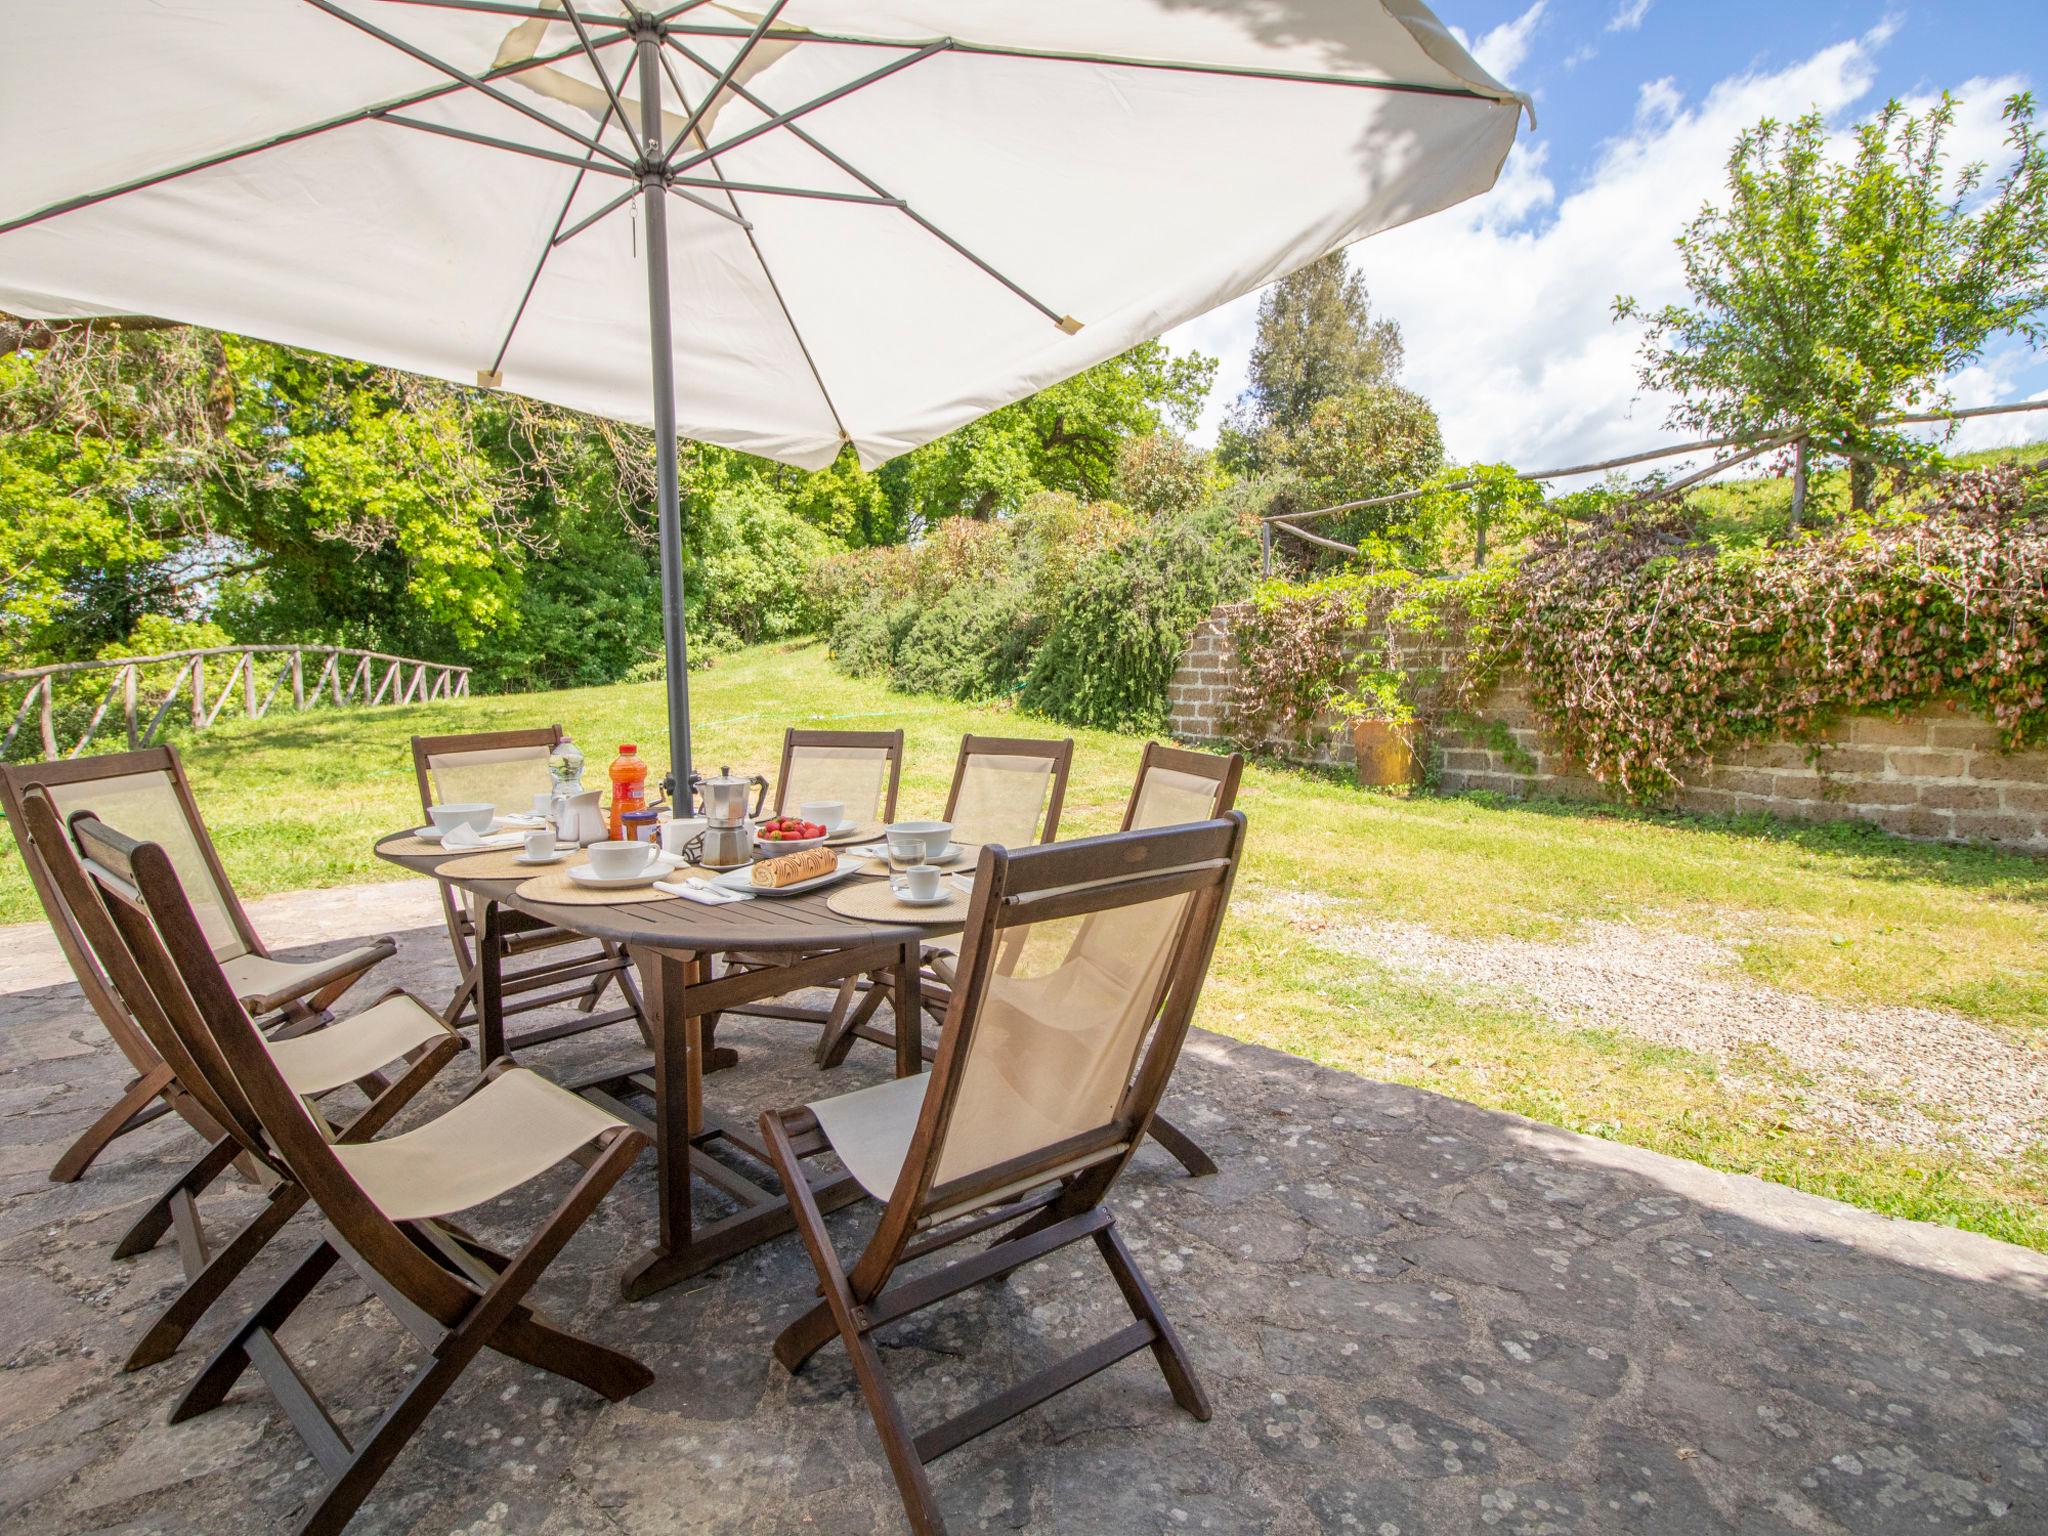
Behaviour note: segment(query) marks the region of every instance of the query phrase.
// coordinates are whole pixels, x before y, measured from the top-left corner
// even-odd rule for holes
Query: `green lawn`
[[[2048,1041],[2048,864],[2020,856],[1910,845],[1851,828],[1813,830],[1365,793],[1324,775],[1261,765],[1248,772],[1240,803],[1252,822],[1248,862],[1201,1013],[1206,1026],[1342,1066],[1913,1217],[1949,1222],[2048,1250],[2048,1151],[2010,1162],[1896,1152],[1787,1128],[1784,1098],[1730,1085],[1705,1058],[1615,1033],[1562,1028],[1529,1012],[1416,980],[1320,943],[1310,926],[1261,912],[1262,898],[1295,889],[1316,891],[1332,921],[1404,919],[1456,936],[1562,937],[1587,917],[1701,932],[1743,931],[1742,966],[1771,984],[1847,1001],[1941,1005],[2034,1040]],[[226,725],[190,743],[187,764],[231,874],[244,896],[393,877],[369,852],[374,835],[418,820],[406,738],[412,733],[562,722],[601,772],[618,741],[636,741],[657,768],[667,757],[659,686],[622,686]],[[785,725],[904,726],[909,742],[903,808],[938,811],[961,731],[1068,734],[1006,711],[903,695],[834,673],[817,645],[741,652],[692,677],[698,764],[773,772]],[[1070,836],[1114,828],[1142,742],[1134,738],[1080,731],[1063,828]],[[0,833],[0,922],[40,917],[11,842]]]

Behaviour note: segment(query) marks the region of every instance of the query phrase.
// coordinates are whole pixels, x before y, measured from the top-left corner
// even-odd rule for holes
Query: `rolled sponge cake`
[[[821,846],[759,861],[752,866],[752,884],[763,887],[779,888],[832,873],[838,868],[838,853],[830,848]]]

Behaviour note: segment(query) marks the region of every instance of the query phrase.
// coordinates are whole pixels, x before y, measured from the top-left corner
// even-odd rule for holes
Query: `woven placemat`
[[[515,893],[521,899],[564,905],[606,905],[675,900],[673,896],[655,889],[652,885],[617,888],[594,888],[571,881],[564,867],[556,866],[518,886]]]
[[[376,847],[380,854],[391,856],[406,856],[424,854],[440,854],[444,851],[439,840],[428,840],[412,834],[407,834],[379,842]]]
[[[827,846],[846,846],[880,838],[883,832],[882,823],[870,823],[856,826],[848,830],[829,836],[825,841]]]
[[[559,862],[549,865],[535,865],[518,862],[523,855],[523,848],[514,847],[453,855],[434,868],[436,877],[458,879],[488,879],[525,878],[551,871],[557,873],[587,861],[587,855],[580,849],[564,851]]]
[[[941,904],[912,906],[900,902],[888,885],[871,883],[843,886],[828,896],[826,904],[829,910],[843,916],[865,921],[893,924],[950,924],[965,921],[970,896],[949,881],[940,887],[949,894],[949,900]]]

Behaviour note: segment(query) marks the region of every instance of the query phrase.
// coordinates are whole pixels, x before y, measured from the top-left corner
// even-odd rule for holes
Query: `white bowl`
[[[825,843],[829,834],[807,839],[781,839],[771,840],[763,838],[757,834],[754,839],[754,846],[759,857],[768,857],[817,847]]]
[[[898,844],[914,839],[919,843],[923,858],[928,861],[943,857],[951,846],[952,824],[941,821],[900,821],[884,828],[885,842],[892,856],[896,855]]]
[[[481,834],[490,832],[495,818],[495,808],[492,804],[469,803],[451,803],[429,807],[430,821],[445,834],[459,825],[468,824]]]
[[[660,849],[653,843],[620,840],[593,843],[586,850],[588,866],[597,878],[606,880],[627,878],[647,872],[660,856]]]

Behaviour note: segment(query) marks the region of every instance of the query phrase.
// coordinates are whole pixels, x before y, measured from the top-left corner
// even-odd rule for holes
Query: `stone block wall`
[[[1694,770],[1667,808],[1711,814],[1763,813],[1805,822],[1857,820],[1912,839],[1973,842],[2048,854],[2048,751],[2002,752],[1993,725],[1957,705],[1940,703],[1898,716],[1866,715],[1845,719],[1807,741],[1784,741],[1730,748]],[[1612,800],[1613,793],[1582,772],[1539,726],[1524,677],[1510,676],[1487,698],[1481,714],[1495,729],[1482,738],[1440,728],[1426,743],[1442,792],[1489,790],[1513,797],[1543,796],[1579,800]],[[1180,740],[1214,746],[1228,742],[1237,671],[1232,609],[1224,608],[1200,625],[1169,687],[1172,731]],[[1260,742],[1259,749],[1311,764],[1350,767],[1354,755],[1342,720],[1323,719],[1297,740]],[[1450,641],[1398,632],[1386,638],[1388,654],[1417,679],[1416,704],[1428,716],[1429,679],[1443,673]]]

